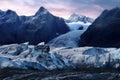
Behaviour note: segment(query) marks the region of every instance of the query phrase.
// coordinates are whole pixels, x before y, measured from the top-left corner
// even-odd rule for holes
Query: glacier
[[[71,31],[75,30],[79,30],[80,27],[84,29],[81,30],[86,31],[88,28],[92,23],[87,22],[89,23],[85,23],[83,22],[80,21],[76,22],[66,23],[69,27]]]
[[[36,46],[32,45],[28,45],[28,43],[24,43],[22,44],[18,44],[4,45],[0,47],[0,68],[10,67],[13,68],[30,69],[46,70],[62,69],[67,68],[73,68],[73,64],[70,61],[55,53],[46,53],[44,52],[40,49],[36,49]],[[39,46],[41,45],[40,43]]]
[[[58,48],[63,47],[69,47],[73,48],[78,47],[78,42],[80,38],[79,36],[80,36],[85,32],[82,30],[74,30],[76,31],[71,31],[65,34],[61,35],[60,36],[55,38],[49,42],[47,44],[53,47],[60,47]]]
[[[110,68],[108,67],[113,68],[120,68],[120,53],[119,55],[120,51],[120,48],[108,48],[92,47],[81,47],[77,48],[73,48],[69,49],[70,48],[66,49],[68,48],[64,49],[58,49],[56,50],[55,48],[54,52],[55,52],[60,55],[61,55],[72,62],[75,66],[79,68],[84,68],[82,67],[87,68],[93,67],[96,68],[101,68],[105,67]]]
[[[10,67],[11,68],[29,69],[45,70],[49,71],[50,70],[59,70],[66,69],[89,68],[93,67],[96,68],[102,68],[107,66],[107,67],[109,66],[113,68],[120,68],[120,48],[109,48],[91,47],[85,47],[73,48],[63,47],[55,48],[51,48],[51,46],[50,45],[50,50],[49,52],[45,52],[47,51],[42,49],[46,49],[45,45],[48,45],[46,44],[41,43],[37,45],[29,45],[28,41],[27,43],[17,44],[13,44],[0,46],[0,68]]]

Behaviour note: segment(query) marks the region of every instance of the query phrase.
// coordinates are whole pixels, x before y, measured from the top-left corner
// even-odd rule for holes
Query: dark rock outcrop
[[[0,36],[0,44],[8,44],[15,43],[30,42],[30,44],[36,44],[42,42],[42,41],[47,42],[56,37],[69,31],[69,29],[66,24],[65,25],[64,19],[57,17],[53,15],[49,12],[43,7],[41,7],[36,13],[35,15],[31,16],[19,16],[13,11],[9,10],[4,12],[5,11],[0,11],[0,33],[1,31]]]
[[[4,44],[15,43],[16,39],[15,40],[16,34],[16,33],[18,29],[19,26],[17,26],[21,24],[19,18],[19,17],[14,11],[8,10],[6,12],[0,11],[0,44]]]
[[[79,46],[91,46],[106,47],[120,47],[120,8],[115,8],[111,10],[107,10],[103,11],[103,12],[95,21],[87,30],[81,37],[81,40],[79,42]]]

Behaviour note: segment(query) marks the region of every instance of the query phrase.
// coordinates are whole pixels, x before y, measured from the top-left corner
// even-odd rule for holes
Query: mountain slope
[[[28,41],[31,43],[29,44],[36,44],[43,41],[46,42],[47,42],[56,37],[69,31],[69,29],[62,18],[57,17],[53,15],[43,7],[41,7],[36,13],[34,16],[19,16],[14,12],[10,10],[6,11],[7,12],[1,11],[0,12],[0,29],[1,33],[0,38],[0,44],[5,44],[16,43],[20,43]],[[4,34],[4,38],[3,36]]]
[[[105,10],[95,21],[87,30],[81,37],[81,41],[80,39],[79,44],[81,46],[93,46],[108,47],[120,47],[120,8],[115,8],[111,10]]]

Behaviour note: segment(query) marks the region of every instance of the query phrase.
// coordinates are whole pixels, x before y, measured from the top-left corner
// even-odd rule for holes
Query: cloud
[[[120,0],[108,0],[110,1],[106,0],[94,0],[94,4],[97,4],[104,8],[110,9],[114,7],[120,7]]]
[[[34,15],[37,10],[38,10],[40,6],[43,6],[49,10],[47,11],[49,11],[55,15],[64,17],[68,17],[70,14],[74,13],[74,12],[79,14],[88,16],[94,18],[95,18],[100,15],[101,12],[105,9],[110,9],[114,7],[120,7],[120,0],[0,0],[0,9],[5,10],[10,9],[14,10],[20,15]]]
[[[21,2],[18,3],[20,4],[16,4],[16,2],[14,2],[14,0],[13,1],[11,0],[13,2],[10,2],[6,0],[2,1],[0,1],[0,9],[5,10],[3,11],[10,9],[16,11],[17,14],[22,15],[31,15],[35,13],[37,6],[36,8],[32,8],[26,5],[25,5]]]

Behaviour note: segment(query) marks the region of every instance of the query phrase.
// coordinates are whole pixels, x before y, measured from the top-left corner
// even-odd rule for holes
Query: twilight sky
[[[57,16],[60,16],[65,18],[69,17],[72,13],[76,13],[87,16],[94,18],[95,18],[100,15],[101,12],[105,9],[110,9],[116,7],[120,7],[120,0],[0,0],[0,8],[1,10],[5,10],[10,9],[15,11],[20,15],[34,15],[35,13],[40,7],[41,6],[45,7],[49,11],[53,14]]]

